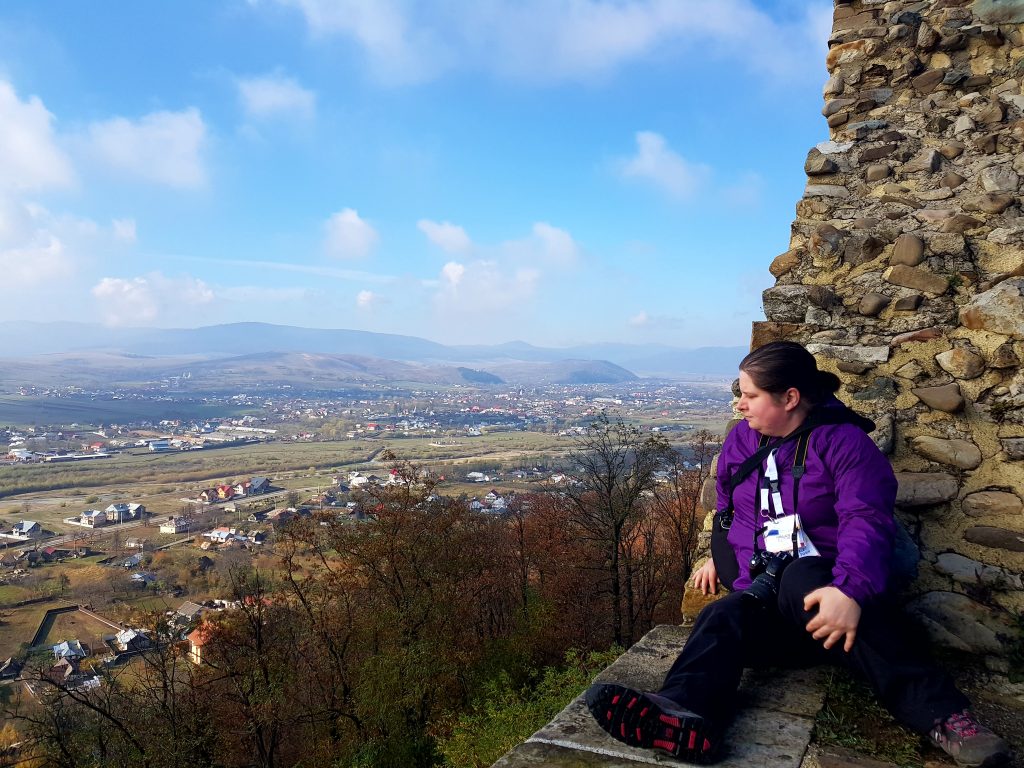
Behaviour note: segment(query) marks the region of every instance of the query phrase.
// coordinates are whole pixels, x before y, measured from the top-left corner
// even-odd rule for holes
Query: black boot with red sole
[[[689,762],[712,763],[718,758],[717,735],[701,716],[680,707],[670,700],[657,694],[641,692],[616,684],[594,684],[588,690],[585,697],[588,708],[601,727],[614,738],[630,746],[662,751]]]

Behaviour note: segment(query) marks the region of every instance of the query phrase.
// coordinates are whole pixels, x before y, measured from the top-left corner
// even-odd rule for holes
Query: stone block
[[[706,512],[712,512],[716,509],[717,499],[716,479],[709,477],[704,480],[701,488],[700,499],[701,508]]]
[[[1024,552],[1024,533],[992,526],[976,526],[965,530],[964,537],[967,541],[991,548],[1001,549],[1016,552]]]
[[[864,150],[860,153],[859,160],[862,163],[869,163],[892,156],[899,148],[899,144],[886,144],[869,148]]]
[[[1024,339],[1024,276],[1005,280],[989,290],[976,295],[960,310],[959,319],[962,325],[973,330],[982,330],[1004,335],[1017,339]]]
[[[987,194],[964,198],[963,205],[965,211],[980,212],[994,214],[998,214],[1002,213],[1018,201],[1015,195],[1007,193],[989,193]]]
[[[795,323],[802,323],[810,302],[807,286],[799,285],[777,285],[765,290],[762,295],[765,316],[770,320],[778,322]]]
[[[881,46],[879,41],[862,39],[833,46],[829,51],[826,58],[826,67],[830,72],[840,65],[863,60],[877,53]]]
[[[935,149],[928,148],[923,150],[911,160],[903,165],[903,171],[907,173],[914,173],[918,172],[933,173],[941,169],[942,157]]]
[[[932,92],[943,83],[948,72],[945,68],[928,70],[913,78],[911,82],[913,86],[920,94],[925,95]]]
[[[886,362],[889,358],[890,350],[889,346],[881,347],[853,346],[833,345],[816,343],[806,344],[807,350],[812,354],[843,361],[863,363],[877,365]]]
[[[946,385],[916,388],[910,391],[924,403],[934,409],[950,413],[958,412],[963,409],[965,402],[960,390],[959,385],[954,382]]]
[[[863,296],[858,306],[858,310],[860,314],[873,317],[878,315],[891,301],[889,297],[879,293],[869,292]]]
[[[901,312],[912,312],[917,310],[921,305],[924,297],[919,294],[913,294],[911,295],[902,297],[898,299],[894,305],[894,310]]]
[[[979,175],[979,183],[984,191],[990,193],[1015,193],[1019,186],[1019,176],[1009,165],[995,165],[983,169]]]
[[[907,604],[908,611],[922,621],[933,640],[944,646],[971,653],[1001,655],[1006,652],[1002,639],[1010,628],[994,611],[962,594],[950,592],[929,592]]]
[[[843,259],[845,263],[856,266],[872,260],[882,253],[886,245],[885,241],[870,235],[855,235],[847,239],[843,253]]]
[[[891,173],[890,167],[885,164],[879,164],[877,163],[869,165],[865,170],[864,175],[866,181],[871,182],[879,181],[888,177]]]
[[[846,187],[839,185],[815,184],[808,184],[805,189],[805,195],[809,197],[821,197],[844,198],[850,197],[850,192]]]
[[[966,148],[966,146],[963,142],[957,141],[946,141],[939,149],[940,154],[944,157],[949,160],[955,159],[961,155],[962,155]]]
[[[898,483],[896,505],[905,508],[912,508],[930,506],[944,503],[956,498],[959,491],[959,484],[955,476],[945,473],[923,473],[897,472],[896,476]]]
[[[940,232],[945,233],[955,233],[960,234],[978,228],[983,222],[978,218],[964,214],[955,214],[955,215],[943,221],[940,227]]]
[[[898,264],[889,267],[883,273],[883,279],[892,284],[936,295],[944,294],[948,290],[949,282],[947,278],[933,273],[926,269]]]
[[[891,340],[890,345],[894,347],[900,346],[907,343],[930,341],[942,337],[943,333],[939,328],[933,327],[929,327],[911,331],[897,335]]]
[[[941,185],[950,189],[955,189],[964,183],[967,179],[963,176],[955,172],[950,172],[944,175],[940,183]]]
[[[1009,460],[1016,461],[1024,459],[1024,438],[1000,438],[1001,447],[1006,454]]]
[[[802,324],[793,323],[764,321],[752,322],[750,349],[754,350],[772,341],[795,338],[803,328]]]
[[[801,249],[791,249],[775,258],[769,268],[770,273],[777,278],[793,270],[800,262],[804,254]]]
[[[919,265],[924,259],[925,244],[920,238],[913,234],[901,234],[895,241],[892,255],[890,259],[890,264],[897,264],[915,267]]]
[[[811,736],[815,715],[822,705],[824,693],[819,670],[773,671],[745,674],[739,690],[742,709],[723,737],[727,750],[718,766],[729,768],[763,765],[798,768]],[[560,766],[579,768],[633,768],[642,765],[664,765],[667,759],[649,750],[633,749],[609,737],[591,717],[581,694],[548,724],[494,764],[493,768],[556,768]],[[643,690],[657,689],[668,669],[685,642],[688,630],[675,626],[658,626],[596,678],[594,682],[614,682]]]
[[[965,514],[971,517],[1018,515],[1024,510],[1024,503],[1016,494],[1004,491],[988,490],[990,491],[980,491],[967,495],[962,501],[962,509]]]
[[[930,460],[968,470],[977,468],[981,464],[982,456],[980,449],[973,442],[957,439],[946,439],[930,436],[917,436],[912,441],[912,447],[915,452]]]
[[[1015,24],[1024,23],[1024,0],[975,0],[972,10],[977,21],[986,24]]]
[[[988,362],[989,366],[996,369],[1004,369],[1016,367],[1020,365],[1020,361],[1013,347],[1012,342],[1004,342],[995,349],[989,357]]]
[[[876,426],[875,430],[870,434],[871,438],[882,453],[889,456],[893,451],[895,446],[895,419],[893,415],[889,413],[885,413],[876,416],[874,419]]]
[[[936,355],[935,359],[941,368],[957,378],[968,380],[975,378],[983,373],[985,366],[984,359],[979,355],[967,349],[961,348],[955,348]]]
[[[807,176],[830,175],[836,173],[839,169],[836,162],[825,155],[815,148],[811,148],[806,159],[804,169]]]
[[[959,583],[974,587],[979,584],[998,589],[1010,589],[1019,590],[1023,588],[1021,574],[1014,574],[1002,568],[988,565],[956,553],[947,552],[938,555],[935,565],[936,570],[940,573],[950,577]]]

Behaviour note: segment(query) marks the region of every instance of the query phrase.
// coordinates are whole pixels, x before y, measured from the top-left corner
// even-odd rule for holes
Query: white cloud
[[[278,4],[298,9],[303,15],[311,33],[318,37],[342,36],[352,38],[364,49],[376,74],[383,79],[396,83],[418,82],[429,79],[444,68],[445,53],[434,41],[434,32],[407,16],[408,4],[399,0],[277,0]]]
[[[242,78],[237,81],[242,106],[248,116],[257,119],[265,119],[279,117],[308,120],[314,117],[316,106],[316,95],[290,78],[276,74],[259,77]]]
[[[374,227],[361,218],[355,209],[346,208],[332,215],[326,223],[326,248],[329,253],[339,258],[348,259],[364,258],[370,254],[377,244],[379,237]]]
[[[812,0],[799,7],[762,10],[754,0],[483,0],[473,3],[414,0],[272,0],[301,12],[314,37],[347,37],[361,47],[377,75],[400,82],[426,80],[454,67],[490,70],[514,77],[546,81],[592,79],[653,54],[691,55],[727,57],[762,75],[820,76],[825,37],[819,37],[825,13],[831,14],[831,2]]]
[[[52,126],[53,116],[38,98],[33,96],[26,101],[20,101],[11,83],[0,80],[0,170],[0,188],[15,190],[32,190],[68,186],[74,182],[74,173],[67,158],[57,145]]]
[[[660,134],[648,131],[641,131],[636,134],[637,151],[634,156],[620,160],[617,165],[621,176],[630,179],[639,179],[653,184],[672,197],[678,200],[690,198],[709,174],[708,167],[700,164],[691,164],[671,149]]]
[[[447,262],[442,269],[441,274],[442,285],[453,290],[457,288],[465,272],[465,265],[455,262]]]
[[[467,319],[472,318],[493,317],[493,312],[510,309],[521,309],[536,293],[540,275],[539,271],[529,268],[503,269],[497,262],[490,260],[478,260],[466,264],[455,262],[446,263],[441,271],[439,288],[435,295],[435,305],[441,314]]]
[[[195,107],[178,112],[154,112],[134,121],[123,117],[117,117],[90,125],[85,138],[87,151],[113,170],[151,182],[182,188],[201,186],[205,183],[206,175],[202,155],[206,139],[206,126],[200,113]]]
[[[541,252],[545,259],[561,265],[573,264],[579,258],[580,248],[567,231],[542,222],[536,222],[532,230],[540,245]]]
[[[646,311],[642,311],[629,319],[629,325],[635,327],[643,327],[649,324],[650,319]]]
[[[422,219],[417,222],[417,228],[434,244],[447,253],[454,254],[466,254],[472,249],[473,244],[467,233],[462,227],[446,221],[438,223],[426,219]]]
[[[5,287],[9,289],[22,288],[40,285],[69,278],[73,275],[75,265],[64,240],[64,229],[73,237],[77,234],[88,235],[89,224],[88,220],[74,220],[60,221],[40,206],[11,199],[0,198],[0,274],[3,274]]]
[[[92,294],[97,301],[104,320],[108,325],[121,326],[147,325],[166,317],[177,316],[188,308],[211,303],[215,298],[214,293],[202,280],[189,276],[169,278],[158,272],[152,272],[144,276],[128,279],[104,277],[92,289]]]
[[[368,310],[372,308],[379,302],[381,297],[373,292],[368,290],[360,290],[356,297],[356,305],[359,310]]]
[[[112,221],[112,230],[115,240],[127,243],[135,243],[137,238],[136,222],[132,219],[117,219]]]

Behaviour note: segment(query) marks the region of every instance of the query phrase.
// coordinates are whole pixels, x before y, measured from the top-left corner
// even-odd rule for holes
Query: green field
[[[48,397],[27,395],[5,394],[0,396],[0,424],[22,427],[36,425],[92,425],[129,422],[146,420],[156,422],[165,419],[204,420],[216,417],[231,417],[245,413],[247,409],[232,407],[226,403],[221,404],[181,401],[114,399],[92,399],[88,397]]]

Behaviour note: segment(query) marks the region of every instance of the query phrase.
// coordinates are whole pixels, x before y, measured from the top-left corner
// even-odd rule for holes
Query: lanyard
[[[776,519],[785,516],[782,498],[780,490],[780,482],[776,459],[777,449],[773,449],[768,455],[762,481],[760,485],[760,512],[762,517]],[[770,508],[774,506],[774,515]]]
[[[759,515],[756,514],[753,530],[753,548],[755,552],[762,550],[757,539],[767,531],[767,525],[757,525],[762,518],[777,520],[785,515],[781,494],[778,467],[775,457],[778,446],[768,452],[765,469],[758,468],[757,502],[759,502]],[[792,466],[793,488],[792,498],[793,502],[792,514],[797,522],[799,483],[805,472],[809,437],[809,431],[799,435]],[[798,542],[799,526],[794,522],[792,537],[793,556],[798,556]],[[762,436],[759,442],[759,448],[767,447],[769,440],[768,436]],[[769,499],[775,510],[775,515],[772,515]]]

